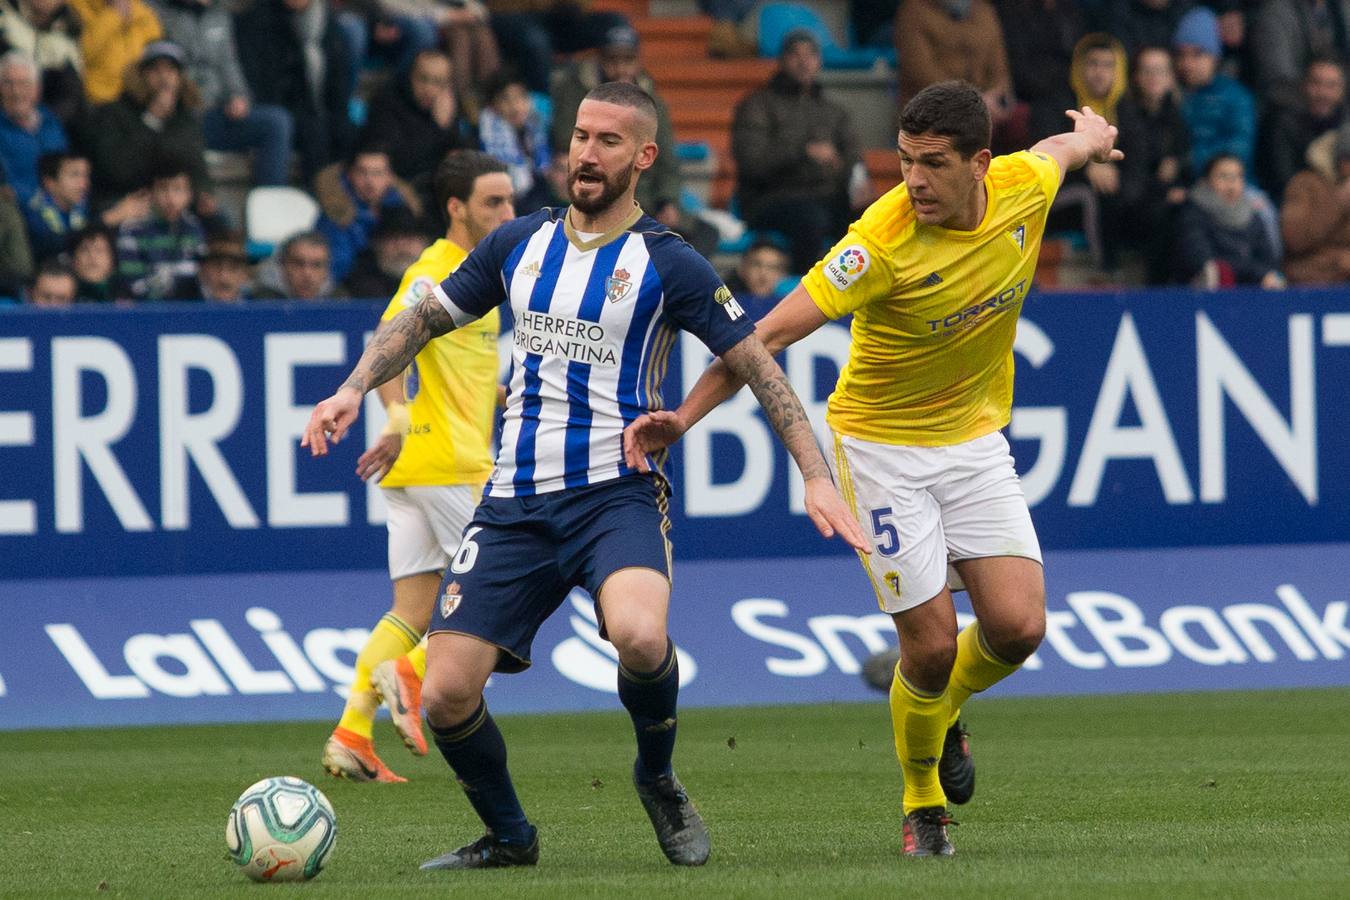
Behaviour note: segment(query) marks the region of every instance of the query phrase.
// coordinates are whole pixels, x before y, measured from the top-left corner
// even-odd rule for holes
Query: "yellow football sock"
[[[425,676],[427,664],[426,660],[427,650],[427,641],[424,636],[421,641],[406,654],[408,660],[420,680],[425,680]]]
[[[369,681],[371,672],[378,663],[406,654],[420,639],[421,635],[394,614],[388,612],[378,622],[356,660],[355,675],[350,692],[339,726],[368,738],[373,735],[373,720],[379,703]]]
[[[901,675],[898,666],[890,691],[890,703],[897,755],[904,775],[903,811],[906,815],[917,808],[946,805],[946,797],[939,783],[938,770],[947,723],[948,702],[946,692],[934,693],[916,689]]]
[[[1020,668],[1020,664],[1014,665],[1001,660],[989,650],[979,629],[978,622],[973,622],[960,632],[957,643],[958,647],[948,688],[949,706],[948,727],[956,723],[961,707],[972,694],[988,689]]]

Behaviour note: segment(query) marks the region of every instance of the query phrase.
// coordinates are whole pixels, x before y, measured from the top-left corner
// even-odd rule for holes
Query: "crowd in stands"
[[[0,0],[0,296],[46,306],[112,301],[388,298],[404,269],[445,226],[431,199],[430,172],[450,149],[482,148],[508,165],[519,214],[562,202],[570,124],[585,92],[607,80],[634,81],[657,98],[661,155],[639,183],[639,203],[704,253],[716,252],[721,233],[690,201],[682,179],[670,113],[643,64],[640,35],[620,13],[591,9],[583,0]],[[1089,105],[1120,127],[1121,162],[1089,165],[1066,182],[1052,212],[1052,227],[1079,234],[1107,284],[1133,259],[1142,282],[1201,287],[1339,283],[1350,279],[1350,122],[1347,118],[1345,61],[1350,50],[1349,0],[854,0],[848,22],[859,43],[886,44],[898,105],[934,81],[962,77],[979,87],[995,121],[994,152],[1012,152],[1069,126],[1064,109]],[[751,230],[727,279],[747,309],[768,310],[792,273],[803,273],[871,199],[854,114],[827,96],[820,32],[799,28],[780,41],[773,77],[736,106],[730,140],[737,178],[733,210]],[[211,151],[248,155],[252,186],[295,185],[311,193],[321,210],[312,228],[263,251],[245,239],[238,211],[222,207],[208,160]],[[714,23],[708,51],[723,58],[754,54],[754,0],[698,0]]]

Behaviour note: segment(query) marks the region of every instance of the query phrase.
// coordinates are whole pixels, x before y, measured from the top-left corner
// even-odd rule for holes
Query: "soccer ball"
[[[311,879],[318,874],[327,862],[335,845],[336,821],[333,807],[321,791],[300,778],[285,776],[264,779],[246,789],[230,810],[226,828],[226,844],[232,860],[254,881],[294,881]]]

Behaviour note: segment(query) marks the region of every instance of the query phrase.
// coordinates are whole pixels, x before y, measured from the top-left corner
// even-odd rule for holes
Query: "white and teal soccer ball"
[[[254,881],[295,881],[311,879],[319,873],[330,858],[336,839],[336,819],[332,805],[320,790],[300,778],[284,776],[264,779],[246,789],[231,808],[226,829],[226,842],[231,858]]]

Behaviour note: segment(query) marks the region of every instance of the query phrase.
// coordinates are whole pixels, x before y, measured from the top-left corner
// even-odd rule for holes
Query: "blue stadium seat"
[[[823,66],[828,69],[870,69],[878,59],[886,60],[890,66],[895,66],[895,49],[876,47],[842,48],[837,45],[828,27],[811,8],[801,4],[788,2],[776,2],[763,5],[759,18],[758,46],[760,57],[776,57],[787,34],[795,29],[804,28],[815,34],[821,46]]]

